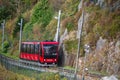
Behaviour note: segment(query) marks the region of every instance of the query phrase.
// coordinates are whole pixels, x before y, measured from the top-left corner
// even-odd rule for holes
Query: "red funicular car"
[[[32,41],[34,42],[22,42],[21,47],[20,58],[23,59],[33,61],[39,61],[41,63],[57,63],[58,59],[58,47],[59,43],[54,41],[46,41],[38,42]]]

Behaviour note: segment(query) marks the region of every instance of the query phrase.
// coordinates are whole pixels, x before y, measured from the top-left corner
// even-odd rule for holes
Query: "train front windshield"
[[[49,44],[45,44],[43,45],[44,51],[44,57],[47,58],[56,58],[57,57],[58,45]]]

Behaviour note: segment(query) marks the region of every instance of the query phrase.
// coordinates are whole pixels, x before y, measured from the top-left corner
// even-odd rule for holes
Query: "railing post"
[[[79,36],[80,36],[78,40],[78,49],[76,59],[75,71],[74,76],[75,80],[77,80],[77,75],[78,63],[79,56],[80,50],[80,45],[81,39],[82,31],[84,20],[84,10],[82,13],[82,17],[81,28],[79,32]]]
[[[5,27],[5,20],[3,20],[3,23],[1,23],[3,31],[2,36],[2,50],[3,52],[4,44],[4,37],[5,29],[4,31]]]
[[[23,19],[21,17],[21,22],[17,24],[20,25],[20,32],[19,45],[19,54],[21,51],[21,46],[22,34],[22,29]]]
[[[58,20],[57,26],[57,30],[55,35],[55,39],[54,40],[59,42],[60,36],[60,22],[61,10],[59,10],[59,12],[58,17],[54,17]]]

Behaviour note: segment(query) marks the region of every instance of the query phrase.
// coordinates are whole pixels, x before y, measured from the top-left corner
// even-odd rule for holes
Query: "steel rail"
[[[74,71],[72,70],[63,69],[62,67],[58,67],[54,64],[41,64],[38,62],[29,61],[18,59],[20,60],[16,60],[8,57],[1,54],[0,55],[0,61],[2,65],[3,65],[7,64],[8,66],[6,66],[8,69],[10,63],[11,65],[15,66],[20,67],[33,70],[43,72],[45,72],[58,73],[62,76],[69,77],[69,78],[73,78],[74,77],[73,73],[74,75]]]
[[[24,68],[27,69],[36,71],[41,72],[46,72],[57,73],[61,75],[62,76],[64,76],[70,79],[70,80],[73,79],[74,79],[74,70],[65,69],[62,67],[57,67],[56,65],[52,64],[53,65],[47,64],[41,64],[38,62],[27,61],[19,59],[17,60],[10,58],[1,54],[0,55],[0,61],[1,65],[6,66],[4,67],[9,68],[11,64],[12,65],[18,67]],[[89,73],[89,76],[93,77],[94,76],[98,77],[98,78],[102,77],[102,75],[98,75]],[[78,73],[77,76],[79,76]],[[80,79],[81,78],[77,79],[80,80]]]

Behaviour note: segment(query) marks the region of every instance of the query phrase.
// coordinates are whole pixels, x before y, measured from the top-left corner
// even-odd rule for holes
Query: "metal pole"
[[[83,66],[83,69],[82,80],[85,80],[84,76],[85,72],[85,68],[86,58],[86,51],[85,54]]]
[[[82,31],[84,20],[84,10],[82,13],[82,23],[81,28],[79,32],[79,37],[80,35],[78,42],[78,49],[76,59],[76,63],[74,76],[75,80],[77,79],[77,75],[76,77],[77,73],[78,65],[79,54],[80,52],[80,48],[81,36]]]
[[[3,20],[3,23],[1,23],[3,30],[2,42],[2,51],[4,47],[4,32],[5,24],[5,20]]]
[[[83,67],[82,80],[86,79],[85,78],[84,74],[85,76],[85,70],[86,58],[87,55],[90,51],[90,46],[87,44],[85,44],[84,49],[85,47],[84,52],[85,50],[85,55],[84,60]]]
[[[59,41],[60,29],[60,22],[61,10],[59,10],[58,19],[57,28],[56,41],[60,42]]]
[[[19,46],[19,54],[21,51],[21,46],[22,34],[22,29],[23,19],[21,17],[21,22],[17,24],[21,25],[20,26],[20,33]]]

